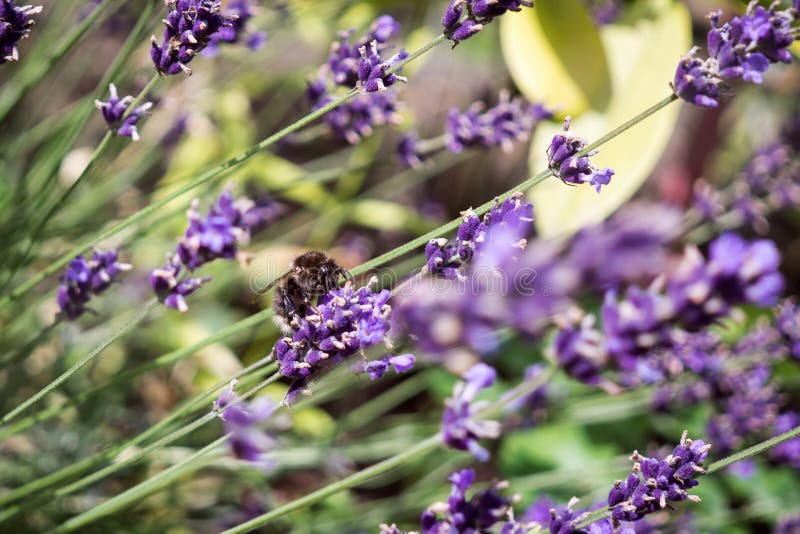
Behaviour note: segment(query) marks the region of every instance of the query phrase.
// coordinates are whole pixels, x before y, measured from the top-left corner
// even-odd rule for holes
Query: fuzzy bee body
[[[311,251],[298,256],[292,263],[290,270],[277,281],[272,303],[275,321],[285,334],[290,334],[293,330],[291,323],[297,317],[305,317],[314,311],[319,299],[330,291],[340,287],[340,277],[349,278],[349,273],[323,252],[317,251]]]

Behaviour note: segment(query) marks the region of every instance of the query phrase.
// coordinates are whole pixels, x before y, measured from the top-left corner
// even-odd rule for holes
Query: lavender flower
[[[689,500],[696,502],[700,500],[697,496],[689,494],[688,490],[700,483],[694,477],[705,472],[702,465],[711,447],[700,440],[690,440],[684,431],[679,445],[663,460],[641,456],[636,450],[631,457],[634,462],[633,470],[625,481],[616,481],[608,496],[608,502],[614,521],[636,521],[651,513],[664,509],[671,503]]]
[[[521,141],[527,139],[531,132],[540,121],[552,118],[552,112],[540,104],[532,104],[520,97],[511,98],[509,91],[500,91],[497,105],[485,110],[484,102],[476,102],[463,112],[455,108],[450,109],[446,123],[448,149],[454,153],[459,153],[465,148],[479,147],[490,148],[499,146],[506,150],[510,150],[514,141]]]
[[[343,288],[333,290],[322,298],[313,314],[293,321],[294,334],[290,337],[283,337],[277,341],[273,350],[280,367],[281,374],[295,379],[285,402],[291,403],[298,392],[302,391],[315,374],[338,363],[355,354],[387,340],[391,307],[387,304],[390,294],[388,290],[373,292],[370,286],[376,283],[378,279],[372,278],[367,285],[357,289],[348,281]],[[407,369],[408,361],[394,360],[393,365],[400,369]]]
[[[793,300],[789,299],[777,308],[776,317],[776,326],[783,338],[785,343],[789,348],[791,355],[796,359],[800,360],[800,306]]]
[[[692,104],[704,107],[715,107],[719,105],[720,85],[725,80],[738,78],[755,83],[761,83],[770,65],[778,62],[791,63],[791,56],[787,48],[794,42],[794,31],[791,26],[795,19],[796,12],[791,9],[779,10],[777,1],[767,10],[754,1],[749,4],[746,13],[740,17],[736,17],[728,23],[720,25],[721,11],[708,14],[712,27],[707,36],[709,58],[704,61],[694,57],[697,50],[693,50],[679,62],[673,83],[673,89],[676,95]]]
[[[445,36],[453,42],[455,47],[460,41],[465,40],[479,32],[487,24],[491,23],[494,18],[502,15],[509,11],[521,11],[522,7],[533,7],[533,1],[517,0],[451,0],[442,18],[443,29]]]
[[[481,420],[477,418],[478,412],[486,406],[485,402],[473,402],[479,392],[493,384],[497,373],[492,367],[482,363],[476,365],[462,375],[464,382],[459,382],[455,385],[452,396],[445,401],[445,408],[442,423],[442,434],[444,443],[449,447],[457,450],[468,451],[480,461],[487,461],[489,457],[489,452],[478,444],[478,440],[484,438],[498,438],[500,431],[500,423],[493,421]]]
[[[248,23],[255,13],[256,9],[254,0],[230,0],[226,5],[225,17],[229,20],[229,24],[210,36],[209,42],[202,52],[202,56],[213,57],[218,54],[220,45],[225,44],[236,44],[242,42],[252,50],[257,50],[263,47],[267,37],[267,33],[262,31],[252,32],[248,31]]]
[[[782,517],[778,522],[772,534],[792,534],[800,531],[800,514],[793,515]],[[796,0],[794,4],[798,4]],[[800,9],[799,7],[794,9]]]
[[[153,270],[149,276],[149,283],[156,294],[166,307],[185,313],[189,309],[184,297],[193,293],[203,285],[211,280],[211,276],[202,278],[190,277],[181,279],[180,275],[183,270],[180,259],[177,255],[170,255],[165,267]]]
[[[598,151],[591,151],[584,155],[578,157],[577,154],[586,148],[587,144],[586,140],[573,135],[568,132],[571,120],[568,116],[564,123],[564,133],[555,135],[547,151],[549,167],[557,178],[568,184],[577,184],[588,183],[594,186],[598,194],[603,185],[609,185],[614,172],[611,168],[599,169],[592,165],[589,158]]]
[[[370,136],[373,132],[375,127],[391,123],[396,123],[399,119],[396,95],[390,91],[385,92],[367,93],[361,94],[325,114],[323,121],[337,138],[344,140],[351,144],[358,144],[362,139]],[[325,94],[317,102],[314,109],[319,109],[334,100],[333,96]]]
[[[446,503],[441,502],[432,504],[421,516],[421,534],[438,534],[452,532],[466,533],[471,532],[485,532],[508,517],[512,500],[501,495],[500,491],[506,487],[507,483],[496,483],[484,490],[476,492],[468,499],[467,492],[474,484],[475,472],[471,469],[466,469],[453,473],[448,479],[452,484],[452,490]]]
[[[118,135],[132,138],[133,142],[140,139],[137,127],[137,123],[153,106],[152,102],[147,102],[131,111],[127,117],[123,117],[135,99],[132,95],[120,99],[115,85],[110,83],[109,88],[109,97],[108,101],[95,100],[95,105],[101,112],[106,122],[111,130]]]
[[[20,40],[28,37],[31,31],[31,27],[35,24],[35,21],[29,17],[41,13],[43,6],[37,6],[27,5],[19,7],[15,5],[15,0],[0,0],[0,64],[18,61],[19,57],[19,52],[17,45]]]
[[[274,419],[274,415],[278,405],[263,396],[251,402],[246,403],[238,398],[234,391],[236,384],[235,379],[229,387],[221,392],[218,400],[214,402],[213,409],[222,420],[226,434],[230,434],[228,442],[232,454],[235,458],[252,463],[263,470],[269,470],[274,467],[275,463],[273,452],[278,446],[278,440],[262,428],[266,422]]]
[[[163,76],[178,74],[182,71],[190,75],[193,71],[187,64],[210,43],[212,37],[226,27],[232,27],[234,18],[221,14],[220,2],[215,0],[167,0],[168,10],[167,16],[164,20],[165,28],[162,42],[159,44],[154,35],[151,39],[151,57],[158,72]]]
[[[579,308],[572,308],[564,314],[554,317],[554,323],[559,327],[549,351],[549,352],[569,376],[581,382],[592,385],[601,384],[601,373],[605,366],[607,360],[607,356],[603,334],[594,327],[595,315],[585,315]]]
[[[399,23],[387,14],[375,20],[361,39],[351,42],[354,31],[340,32],[338,40],[333,43],[326,64],[321,67],[315,79],[309,81],[306,94],[314,109],[318,109],[333,101],[337,97],[330,87],[339,86],[350,88],[361,85],[365,92],[327,113],[323,119],[336,136],[352,144],[357,144],[364,137],[370,136],[375,126],[397,121],[397,97],[392,90],[381,90],[401,79],[397,75],[386,73],[395,57],[384,63],[379,57],[388,47],[388,41],[401,30]]]
[[[407,372],[413,369],[416,359],[412,354],[402,354],[400,355],[388,355],[380,359],[361,362],[354,367],[354,371],[358,373],[368,373],[371,380],[380,379],[389,369],[393,369],[398,374]]]
[[[490,228],[505,228],[509,230],[507,242],[509,248],[523,249],[525,245],[525,237],[532,231],[533,215],[533,204],[523,201],[523,193],[516,193],[502,202],[495,200],[495,206],[481,219],[470,210],[461,213],[463,221],[458,230],[455,243],[449,243],[443,239],[434,239],[427,244],[425,249],[426,261],[426,271],[450,279],[459,278],[459,267],[472,259],[475,254],[480,254],[487,241],[487,234]]]
[[[553,534],[612,534],[613,528],[611,520],[607,518],[591,524],[586,528],[578,529],[577,525],[583,521],[591,510],[579,510],[574,509],[579,500],[573,497],[566,506],[556,506],[550,498],[542,496],[527,508],[522,519],[530,524],[535,525]]]
[[[727,313],[729,306],[750,303],[768,307],[775,303],[783,288],[783,279],[778,270],[780,258],[777,248],[772,241],[760,240],[750,243],[734,233],[725,233],[710,244],[708,261],[704,262],[699,252],[693,248],[689,248],[677,270],[669,279],[667,290],[682,321],[689,328],[702,328]]]
[[[396,64],[407,56],[405,52],[401,51],[394,55],[386,61],[382,60],[377,46],[377,41],[373,41],[368,45],[360,48],[361,59],[359,63],[357,86],[363,91],[368,93],[373,92],[383,92],[388,87],[399,81],[406,82],[406,78],[399,75],[394,72],[389,72]]]
[[[409,167],[416,168],[422,166],[425,156],[421,146],[421,140],[416,132],[411,132],[402,136],[397,147],[397,155],[402,163]]]
[[[77,257],[70,262],[61,280],[57,295],[57,300],[62,316],[69,320],[75,320],[87,311],[86,305],[94,295],[99,295],[109,287],[121,273],[132,268],[130,264],[118,262],[118,254],[116,250],[103,251],[95,249],[90,260],[86,260],[82,255]]]
[[[234,201],[231,191],[227,190],[222,193],[205,218],[200,215],[197,208],[198,200],[194,201],[188,213],[189,226],[177,247],[175,255],[170,256],[167,264],[164,268],[154,270],[150,276],[150,285],[166,306],[184,312],[188,309],[185,298],[211,279],[209,278],[180,278],[183,268],[192,271],[205,264],[218,259],[232,259],[238,257],[242,260],[246,260],[245,256],[238,253],[238,245],[249,243],[251,232],[280,211],[268,206],[258,206],[245,196]]]

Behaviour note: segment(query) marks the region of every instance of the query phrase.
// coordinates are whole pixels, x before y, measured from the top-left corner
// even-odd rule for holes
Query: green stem
[[[26,71],[20,73],[21,80],[12,79],[0,99],[0,122],[1,124],[8,114],[31,88],[38,84],[65,55],[74,47],[101,16],[113,6],[112,12],[125,4],[122,0],[117,0],[116,2],[106,1],[94,8],[90,15],[83,20],[60,44],[53,48],[48,57],[43,61],[35,63]]]
[[[56,533],[71,532],[122,507],[136,502],[150,494],[166,486],[177,479],[201,468],[209,461],[209,456],[229,438],[225,435],[192,454],[190,456],[131,489],[113,497],[77,516],[64,522],[58,527],[50,532]]]
[[[223,534],[234,534],[247,532],[267,524],[276,519],[315,503],[339,492],[354,487],[416,458],[434,450],[441,445],[441,434],[436,434],[395,456],[385,460],[334,483],[313,492],[262,515],[223,532]]]
[[[11,420],[20,413],[41,399],[68,379],[102,352],[111,344],[145,319],[148,313],[158,305],[158,299],[152,299],[143,309],[83,358],[42,389],[33,395],[4,416],[0,422],[4,424]]]
[[[69,479],[116,457],[124,451],[137,446],[183,417],[203,406],[208,407],[215,394],[221,389],[229,384],[231,379],[229,378],[218,383],[209,390],[185,402],[168,416],[138,435],[124,442],[109,449],[82,460],[6,493],[0,496],[0,506],[4,507],[9,503],[15,501],[60,482]],[[236,374],[232,379],[242,379],[245,387],[258,376],[245,377],[267,363],[266,359],[250,365]],[[170,440],[165,442],[166,438],[161,440],[163,446],[181,436],[177,436]],[[119,464],[113,464],[114,470],[119,469]],[[271,368],[267,367],[263,370],[268,372]],[[106,475],[114,471],[105,471]],[[273,373],[273,381],[277,379]],[[149,447],[147,452],[154,450]],[[60,487],[59,492],[65,489]],[[50,496],[49,492],[46,497]]]

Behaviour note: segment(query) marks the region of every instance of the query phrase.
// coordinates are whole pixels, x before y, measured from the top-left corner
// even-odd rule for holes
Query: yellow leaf
[[[691,45],[690,18],[686,8],[677,2],[656,10],[656,18],[642,19],[630,26],[606,26],[600,31],[613,83],[610,104],[602,113],[592,110],[574,118],[570,131],[592,142],[671,93],[668,84],[673,76],[676,63]],[[680,107],[679,103],[674,103],[602,146],[592,160],[598,167],[610,167],[616,171],[612,181],[599,195],[590,186],[570,187],[552,178],[533,189],[529,196],[536,207],[537,228],[542,236],[561,236],[568,235],[587,225],[599,222],[632,197],[652,172],[672,134]],[[541,125],[532,140],[530,163],[532,174],[547,167],[545,151],[553,135],[562,129],[560,125]]]

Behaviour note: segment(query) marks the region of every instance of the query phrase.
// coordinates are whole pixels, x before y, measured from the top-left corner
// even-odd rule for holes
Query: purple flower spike
[[[511,149],[514,142],[526,140],[539,122],[552,117],[552,112],[539,104],[532,104],[519,97],[512,99],[508,91],[501,91],[496,105],[486,110],[484,102],[476,102],[463,112],[455,108],[449,111],[446,123],[448,150],[458,154],[466,148],[479,147],[488,148],[499,147],[507,151]]]
[[[62,316],[69,320],[75,320],[87,311],[86,304],[90,301],[92,296],[101,294],[109,287],[121,273],[132,268],[130,264],[117,262],[119,253],[115,250],[103,251],[95,249],[91,259],[87,260],[82,256],[78,256],[71,261],[61,279],[61,284],[58,289],[57,300]]]
[[[187,64],[210,43],[213,36],[225,28],[232,28],[236,16],[226,16],[221,13],[220,2],[215,0],[167,0],[168,10],[167,17],[163,20],[165,28],[161,44],[153,35],[151,39],[151,57],[157,70],[162,76],[173,75],[184,72],[190,75],[193,71]]]
[[[698,49],[691,51],[679,61],[672,86],[677,96],[695,105],[703,107],[718,107],[720,94],[719,87],[723,81],[738,78],[754,83],[762,83],[764,74],[771,64],[780,62],[789,63],[792,57],[787,48],[794,42],[794,31],[791,26],[797,15],[796,9],[778,10],[779,2],[775,2],[767,10],[754,1],[749,4],[745,14],[724,24],[720,23],[721,11],[710,13],[708,17],[712,26],[707,35],[708,59],[704,60],[694,57]]]
[[[228,442],[232,454],[235,458],[252,463],[262,470],[269,470],[275,466],[273,452],[278,446],[278,440],[263,429],[266,423],[274,419],[274,414],[279,405],[266,398],[262,397],[248,403],[239,399],[234,390],[236,383],[235,379],[228,388],[222,391],[217,401],[213,402],[213,409],[222,420],[225,432],[230,435]]]
[[[533,1],[517,0],[451,0],[442,17],[442,23],[445,36],[452,41],[454,46],[479,32],[485,25],[490,23],[493,19],[502,15],[509,11],[521,11],[522,7],[533,7]]]
[[[568,116],[564,123],[564,133],[555,135],[547,151],[549,167],[557,178],[568,184],[577,184],[588,183],[594,186],[598,194],[603,185],[609,185],[614,172],[611,168],[599,169],[591,164],[590,157],[598,152],[594,151],[589,152],[581,156],[576,155],[587,147],[587,143],[585,139],[573,135],[568,132],[571,120]]]
[[[15,0],[0,0],[0,65],[9,62],[14,62],[19,60],[19,53],[17,45],[20,40],[28,37],[35,22],[31,17],[42,12],[42,6],[23,5],[19,7],[15,5]]]
[[[202,51],[202,56],[213,57],[218,54],[220,45],[243,43],[252,50],[257,50],[263,47],[267,37],[267,33],[262,31],[256,32],[248,32],[248,23],[255,14],[257,9],[254,0],[231,0],[226,4],[225,17],[229,20],[229,25],[223,27],[217,32],[211,35],[208,44]]]
[[[776,317],[776,326],[794,358],[800,360],[800,306],[793,300],[787,300],[777,308]]]
[[[508,484],[503,482],[495,483],[485,490],[475,492],[469,499],[466,494],[475,481],[475,472],[471,469],[465,469],[454,473],[448,479],[452,485],[452,489],[446,503],[442,502],[432,504],[420,517],[421,534],[466,533],[476,533],[489,532],[492,527],[508,519],[512,500],[499,494]]]
[[[580,309],[572,308],[564,314],[555,317],[554,321],[559,327],[550,350],[552,354],[568,375],[577,380],[590,385],[598,385],[601,381],[601,373],[607,361],[604,338],[602,333],[594,327],[595,316],[584,314]]]
[[[478,444],[478,440],[484,438],[498,438],[500,431],[500,422],[476,419],[478,412],[487,404],[483,402],[473,403],[474,399],[480,391],[492,385],[496,376],[496,372],[492,367],[481,363],[473,367],[462,376],[464,382],[459,382],[455,385],[452,396],[445,401],[445,408],[442,423],[443,442],[449,447],[457,450],[468,451],[477,459],[483,462],[489,460],[489,452]]]
[[[354,367],[355,371],[361,373],[368,373],[371,380],[380,379],[391,367],[398,374],[407,372],[413,369],[416,359],[412,354],[403,354],[395,356],[388,355],[381,359],[364,362]]]
[[[358,68],[358,86],[365,92],[383,92],[388,87],[399,81],[406,82],[406,78],[393,73],[388,72],[392,67],[408,55],[403,51],[399,52],[386,61],[381,59],[377,45],[377,41],[373,41],[367,45],[360,48],[361,59]]]
[[[119,98],[115,84],[109,84],[109,97],[108,101],[95,100],[95,105],[101,112],[110,129],[120,136],[130,137],[134,142],[140,139],[137,127],[138,122],[153,106],[152,102],[147,102],[131,111],[129,115],[123,119],[123,116],[133,102],[135,97],[129,96]]]
[[[700,498],[687,492],[699,483],[694,477],[705,472],[702,465],[711,447],[700,440],[690,440],[684,432],[679,445],[663,460],[645,457],[634,451],[631,459],[634,463],[633,470],[625,481],[617,480],[608,495],[608,503],[614,521],[638,521],[647,515],[665,509],[672,503],[688,500],[699,502]]]
[[[387,340],[390,323],[391,307],[387,304],[390,294],[388,290],[373,292],[370,286],[376,283],[378,279],[372,278],[367,285],[357,289],[348,281],[344,287],[332,291],[322,297],[313,314],[293,321],[294,335],[278,339],[273,349],[282,375],[295,378],[292,393],[303,391],[306,385],[315,375],[357,353]],[[396,355],[372,365],[367,364],[364,370],[378,379],[392,365],[399,372],[408,367],[408,359]],[[290,404],[294,395],[289,395],[285,401]]]
[[[172,255],[168,261],[167,265],[163,268],[153,270],[149,276],[149,280],[151,287],[166,307],[185,313],[189,309],[184,297],[193,293],[204,284],[211,280],[211,277],[197,278],[189,278],[179,279],[182,268],[179,256]]]

